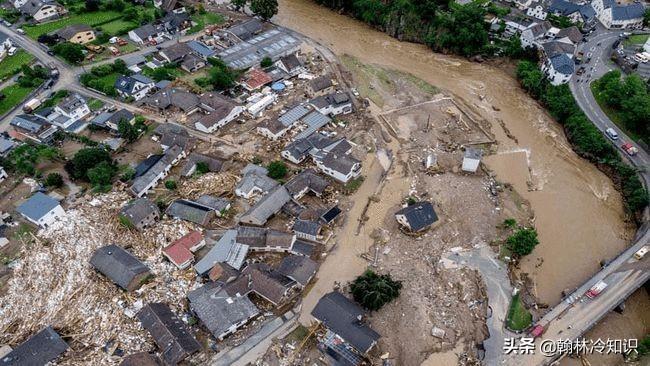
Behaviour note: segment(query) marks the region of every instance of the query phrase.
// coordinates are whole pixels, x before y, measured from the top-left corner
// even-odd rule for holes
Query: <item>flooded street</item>
[[[499,143],[498,152],[486,159],[487,166],[496,172],[498,181],[511,183],[532,206],[536,216],[535,224],[542,244],[522,263],[522,271],[529,273],[535,284],[534,290],[540,301],[553,305],[559,301],[561,290],[578,286],[598,269],[600,260],[611,258],[623,249],[634,230],[623,222],[624,213],[620,196],[607,177],[590,164],[573,153],[558,125],[529,97],[519,88],[517,81],[498,68],[433,53],[424,46],[397,41],[354,20],[321,7],[308,0],[281,0],[278,15],[272,20],[276,23],[301,32],[333,50],[338,55],[350,54],[363,62],[410,73],[465,100],[492,123],[492,129]]]

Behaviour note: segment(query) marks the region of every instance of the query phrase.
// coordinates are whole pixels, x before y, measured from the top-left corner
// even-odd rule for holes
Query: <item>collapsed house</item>
[[[255,263],[249,265],[243,269],[239,278],[225,286],[225,291],[231,296],[245,296],[252,293],[260,297],[269,302],[276,307],[285,304],[298,294],[299,286],[297,282],[287,277],[263,263]]]
[[[398,223],[405,227],[410,231],[415,232],[419,232],[425,230],[438,221],[438,217],[431,203],[427,201],[423,201],[412,204],[396,212],[395,216]]]
[[[155,155],[153,159],[146,159],[147,166],[140,172],[136,168],[136,176],[129,190],[135,197],[141,197],[146,194],[168,175],[172,167],[177,164],[180,160],[186,156],[186,151],[177,145],[169,147],[163,155]]]

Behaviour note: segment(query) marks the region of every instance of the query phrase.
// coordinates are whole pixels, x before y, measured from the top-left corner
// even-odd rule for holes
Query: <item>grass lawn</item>
[[[98,110],[104,106],[104,102],[100,100],[92,98],[92,99],[89,100],[87,104],[91,111],[95,111]]]
[[[94,27],[95,26],[110,22],[114,20],[119,19],[122,17],[121,13],[113,11],[99,11],[90,13],[74,14],[68,17],[54,21],[42,24],[31,26],[24,26],[23,28],[26,34],[31,38],[36,39],[41,35],[52,32],[72,24],[86,24]]]
[[[618,111],[608,106],[605,101],[598,88],[598,81],[593,81],[590,85],[591,90],[598,104],[603,111],[613,123],[621,129],[624,133],[635,141],[640,141],[641,139],[639,135],[634,132],[627,129],[625,125],[621,116]]]
[[[191,20],[197,24],[188,30],[188,34],[192,34],[201,31],[204,27],[208,25],[219,24],[223,23],[225,20],[223,16],[218,13],[213,13],[207,12],[204,14],[196,14],[192,16]]]
[[[624,45],[626,46],[637,45],[643,45],[647,40],[650,36],[650,34],[636,34],[634,35],[630,35],[629,38],[624,41]]]
[[[0,92],[4,97],[0,102],[0,115],[5,113],[15,106],[21,103],[34,88],[28,88],[22,87],[17,84],[15,84],[2,89]]]
[[[120,75],[117,73],[111,73],[111,74],[104,76],[98,79],[99,80],[106,85],[110,86],[108,87],[112,87],[114,86],[117,79]]]
[[[531,325],[532,321],[532,316],[525,307],[518,294],[513,296],[508,313],[506,324],[507,328],[513,330],[518,331],[523,330],[527,328]]]
[[[138,27],[138,24],[130,21],[126,21],[121,19],[117,19],[104,24],[103,24],[98,27],[102,29],[103,33],[104,32],[114,36],[122,35],[128,33],[128,31]]]
[[[8,56],[0,62],[0,80],[4,80],[20,72],[21,67],[24,65],[28,65],[35,59],[32,55],[21,49],[12,56]]]

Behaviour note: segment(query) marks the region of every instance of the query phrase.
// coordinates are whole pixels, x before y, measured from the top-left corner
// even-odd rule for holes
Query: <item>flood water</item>
[[[590,164],[573,153],[558,125],[529,97],[519,88],[517,81],[498,68],[484,64],[473,63],[457,58],[433,53],[424,46],[398,41],[359,22],[321,7],[309,0],[279,0],[279,14],[273,18],[273,22],[300,32],[328,47],[338,55],[349,54],[366,63],[372,63],[410,73],[465,100],[478,109],[485,118],[491,121],[499,144],[498,152],[484,160],[489,168],[496,172],[498,180],[511,183],[522,196],[531,203],[541,244],[522,262],[522,271],[531,274],[535,284],[534,290],[540,301],[554,305],[560,300],[561,290],[576,287],[598,270],[600,261],[615,256],[626,246],[634,231],[624,223],[624,213],[620,196],[607,177]],[[519,143],[508,137],[498,122],[499,118]]]

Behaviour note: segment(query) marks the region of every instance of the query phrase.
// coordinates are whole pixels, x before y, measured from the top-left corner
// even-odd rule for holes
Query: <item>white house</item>
[[[37,192],[26,201],[19,206],[16,209],[22,216],[34,224],[42,228],[45,228],[51,225],[57,220],[65,216],[65,212],[57,200],[41,192]]]
[[[339,92],[317,97],[313,99],[309,102],[317,111],[324,115],[329,115],[334,116],[342,114],[348,114],[352,112],[352,102],[348,94]]]
[[[253,117],[257,117],[261,115],[264,110],[271,105],[277,100],[277,95],[273,93],[262,95],[264,94],[255,94],[248,99],[249,103],[246,107],[246,109]]]
[[[545,9],[545,8],[540,5],[537,5],[533,7],[529,7],[526,11],[526,15],[541,20],[546,20],[548,13]]]
[[[542,71],[546,74],[548,79],[552,85],[560,85],[569,82],[574,72],[574,61],[566,54],[559,54],[546,59],[542,66]]]
[[[90,110],[84,98],[75,93],[65,98],[58,104],[54,108],[54,113],[50,116],[48,118],[53,124],[58,125],[63,128],[67,128],[73,123],[89,115],[90,114]]]
[[[57,17],[65,12],[65,9],[60,5],[54,1],[50,0],[28,0],[21,5],[19,9],[22,13],[30,16],[37,22],[44,22],[52,19]]]
[[[4,59],[7,55],[9,50],[13,47],[13,45],[9,37],[5,34],[0,32],[0,61]]]
[[[141,74],[135,74],[130,76],[122,75],[116,81],[114,86],[120,96],[124,98],[128,98],[130,97],[137,101],[143,98],[154,88],[155,84],[152,80]]]
[[[140,45],[147,43],[160,43],[165,40],[171,38],[170,37],[163,25],[157,25],[147,24],[140,27],[130,31],[128,33],[129,38],[134,42]]]
[[[476,172],[479,166],[482,155],[482,150],[473,148],[468,146],[465,151],[464,158],[462,164],[462,170],[466,172],[472,172],[472,173]]]
[[[547,21],[541,21],[533,23],[523,31],[521,32],[520,39],[522,47],[535,47],[539,46],[541,40],[545,38],[550,29],[552,29],[552,25]]]
[[[623,5],[619,5],[615,0],[593,0],[592,6],[596,13],[596,16],[601,23],[608,29],[638,29],[643,27],[643,19],[645,11],[643,4],[637,2]]]
[[[164,155],[160,156],[158,160],[154,163],[141,175],[134,180],[130,188],[130,192],[137,197],[141,197],[148,193],[148,192],[167,176],[172,167],[178,163],[181,159],[187,156],[186,152],[182,148],[176,145],[170,147],[166,150]]]

